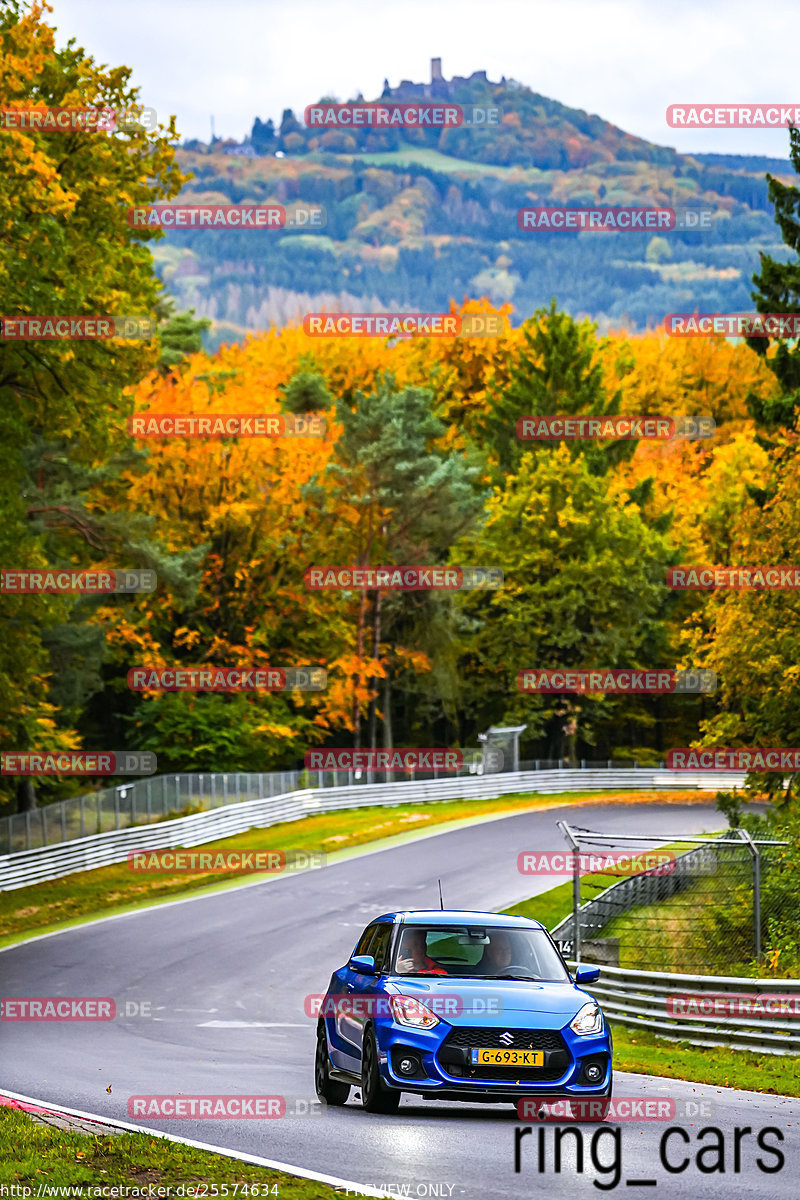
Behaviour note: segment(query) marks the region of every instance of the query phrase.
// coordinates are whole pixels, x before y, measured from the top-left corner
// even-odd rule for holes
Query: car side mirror
[[[574,977],[576,984],[586,984],[596,982],[600,975],[600,967],[577,967]]]
[[[374,976],[378,973],[376,969],[374,957],[371,955],[358,955],[351,958],[349,965],[353,970],[361,974]]]

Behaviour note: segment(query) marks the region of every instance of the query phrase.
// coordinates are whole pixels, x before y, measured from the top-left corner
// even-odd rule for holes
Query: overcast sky
[[[402,77],[420,81],[430,78],[430,57],[442,57],[445,78],[484,69],[493,81],[505,75],[565,104],[592,112],[636,135],[683,151],[787,155],[788,137],[782,130],[680,130],[665,125],[666,106],[683,102],[768,102],[800,105],[800,85],[797,81],[797,0],[770,0],[755,8],[750,0],[198,0],[50,0],[60,45],[72,36],[99,62],[130,65],[143,103],[155,108],[161,118],[174,112],[181,135],[209,140],[212,114],[218,136],[245,137],[256,115],[278,121],[287,106],[302,118],[303,108],[326,94],[347,101],[360,90],[368,100],[379,96],[386,76],[394,87]]]

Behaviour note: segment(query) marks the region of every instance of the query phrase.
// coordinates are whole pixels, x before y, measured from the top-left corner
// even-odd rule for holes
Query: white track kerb
[[[140,1134],[187,1146],[253,1165],[260,1166],[347,1190],[352,1194],[386,1198],[386,1193],[372,1189],[368,1186],[259,1156],[241,1153],[226,1148],[163,1132],[159,1130],[93,1114],[0,1089],[0,1096],[19,1102],[20,1109],[25,1112],[25,1105],[50,1113],[63,1115],[90,1121],[125,1132]]]

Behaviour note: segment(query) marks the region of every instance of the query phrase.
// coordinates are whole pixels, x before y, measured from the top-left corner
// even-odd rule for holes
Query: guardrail
[[[0,891],[11,890],[76,872],[125,861],[130,850],[186,848],[280,822],[296,820],[313,813],[376,805],[423,803],[460,799],[491,799],[520,792],[549,794],[567,791],[690,789],[714,791],[744,782],[745,773],[676,772],[655,768],[621,769],[561,769],[465,776],[460,778],[294,790],[279,795],[246,800],[172,820],[109,831],[0,857]]]
[[[600,1003],[607,1018],[630,1027],[651,1029],[660,1038],[706,1046],[719,1046],[772,1054],[800,1054],[800,980],[771,979],[722,976],[700,976],[642,971],[602,966],[599,982],[584,987]],[[707,996],[706,1003],[710,1008],[714,997],[737,995],[754,1004],[758,997],[776,997],[772,1002],[762,1001],[762,1007],[768,1008],[770,1003],[780,1012],[779,996],[789,997],[789,1003],[798,1011],[796,1016],[755,1016],[740,1012],[735,1016],[706,1015],[691,1017],[668,1012],[668,999],[689,996]],[[570,968],[585,965],[569,961]]]
[[[294,769],[280,772],[256,772],[168,774],[137,779],[52,803],[24,812],[0,816],[0,854],[10,854],[164,819],[171,813],[176,816],[188,807],[204,810],[310,787],[366,786],[382,781],[380,775],[370,771],[350,770],[306,771]],[[483,749],[464,752],[464,763],[457,773],[457,777],[498,772],[485,770]],[[518,764],[518,771],[530,770],[569,769],[569,764],[555,760],[532,760]],[[580,768],[637,769],[637,763],[608,761],[592,762],[581,760]],[[410,773],[410,781],[453,779],[453,772],[433,771]]]

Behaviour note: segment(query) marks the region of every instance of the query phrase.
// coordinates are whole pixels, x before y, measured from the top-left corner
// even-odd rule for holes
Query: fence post
[[[42,807],[40,810],[41,815],[42,837],[42,842],[43,846],[48,846],[48,839],[46,815],[46,807]]]
[[[66,802],[61,802],[61,822],[62,842],[66,842],[67,838],[66,823]]]
[[[762,952],[761,939],[761,856],[758,847],[746,830],[738,829],[739,836],[746,842],[751,853],[753,865],[753,921],[754,933],[753,942],[755,959],[759,960]]]
[[[80,796],[80,836],[83,837],[86,835],[85,824],[85,796]]]
[[[114,801],[115,823],[115,827],[118,831],[120,827],[120,818],[119,795],[119,790],[115,788],[114,791]]]
[[[25,813],[26,819],[26,849],[31,850],[31,832],[30,809]]]
[[[105,789],[101,789],[96,793],[97,799],[97,827],[96,831],[98,834],[102,832],[102,791]]]
[[[557,821],[558,826],[569,843],[573,853],[573,946],[575,962],[580,962],[581,944],[581,933],[579,920],[580,900],[580,867],[579,846],[568,824],[563,821]]]
[[[147,819],[147,823],[151,823],[152,817],[151,783],[149,776],[146,781],[146,799]]]

